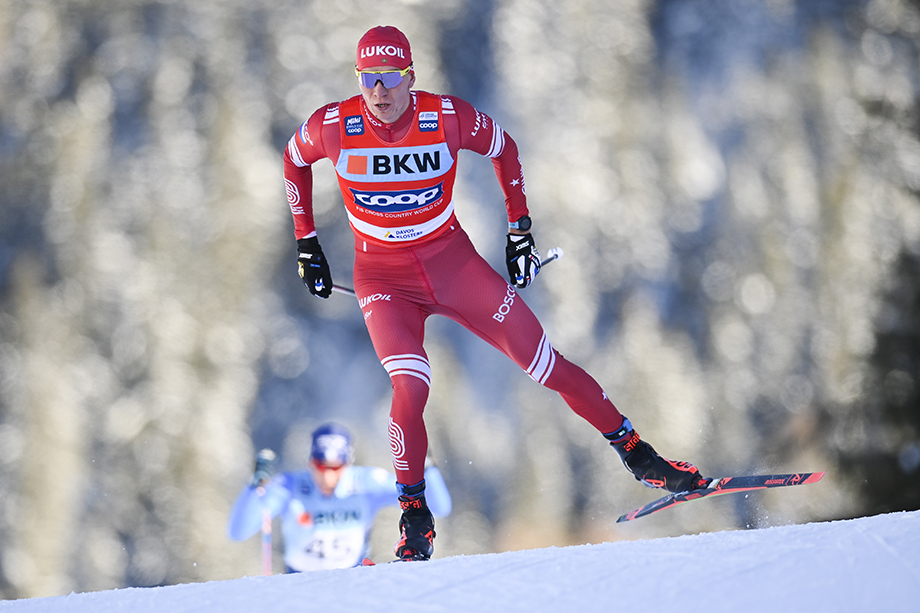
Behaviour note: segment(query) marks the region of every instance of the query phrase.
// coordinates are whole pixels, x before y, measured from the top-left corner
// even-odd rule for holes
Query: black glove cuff
[[[298,250],[299,253],[322,254],[322,249],[316,236],[297,240]]]
[[[532,234],[520,235],[514,235],[509,233],[507,236],[506,252],[509,257],[516,257],[524,253],[529,253],[531,249],[535,247],[535,241]]]

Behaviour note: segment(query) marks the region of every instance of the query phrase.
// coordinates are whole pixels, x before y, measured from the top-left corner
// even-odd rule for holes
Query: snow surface
[[[359,611],[369,613],[399,611],[603,612],[620,611],[714,611],[775,612],[920,611],[920,510],[841,521],[582,546],[443,558],[424,563],[404,563],[293,575],[281,575],[152,588],[132,588],[63,596],[0,602],[0,613],[93,613],[196,612],[244,613],[283,611]]]

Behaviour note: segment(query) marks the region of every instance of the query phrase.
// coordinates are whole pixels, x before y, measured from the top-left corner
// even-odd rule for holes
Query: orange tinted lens
[[[345,468],[345,464],[337,465],[330,465],[321,463],[313,459],[312,464],[317,470],[322,471],[337,471],[341,470]]]

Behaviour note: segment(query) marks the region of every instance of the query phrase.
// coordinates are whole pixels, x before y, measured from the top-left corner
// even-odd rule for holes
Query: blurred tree
[[[861,430],[866,435],[858,438],[858,444],[837,447],[841,468],[847,471],[862,496],[858,514],[871,514],[920,509],[920,364],[920,258],[917,253],[901,252],[890,277],[876,323],[875,348],[870,358],[864,395],[849,408],[846,421],[833,424],[833,429],[846,431]]]

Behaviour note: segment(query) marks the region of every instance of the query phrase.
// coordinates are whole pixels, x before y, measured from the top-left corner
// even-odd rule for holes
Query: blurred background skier
[[[233,505],[228,524],[228,536],[235,541],[246,540],[260,531],[267,511],[271,519],[280,515],[286,571],[296,572],[344,568],[360,565],[366,556],[370,532],[377,513],[384,507],[396,506],[398,501],[395,475],[382,468],[353,465],[354,449],[352,436],[346,428],[336,423],[327,423],[313,431],[308,470],[274,473],[275,453],[265,448],[257,456],[252,480],[241,492]],[[451,512],[451,498],[438,468],[430,464],[425,471],[431,511],[437,516],[446,516]]]

